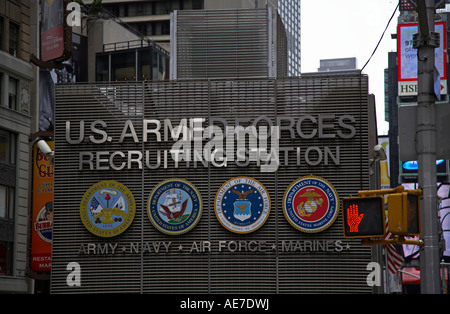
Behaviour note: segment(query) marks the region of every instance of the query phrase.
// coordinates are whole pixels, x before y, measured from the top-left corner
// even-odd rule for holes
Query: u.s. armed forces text
[[[349,140],[356,136],[355,117],[351,115],[320,114],[316,115],[304,115],[296,119],[286,116],[273,119],[263,116],[255,118],[236,118],[231,126],[224,118],[209,118],[209,125],[205,126],[205,118],[180,119],[177,126],[170,120],[144,119],[137,124],[129,120],[124,121],[120,134],[113,136],[105,120],[96,120],[88,123],[84,120],[76,121],[65,121],[65,140],[72,145],[91,143],[99,146],[95,151],[78,151],[78,170],[119,170],[136,168],[141,169],[146,168],[150,169],[174,167],[195,167],[201,166],[227,167],[231,162],[241,167],[247,167],[252,161],[265,172],[275,172],[280,165],[289,165],[289,159],[297,165],[304,163],[310,166],[327,165],[333,166],[341,164],[341,146],[300,145],[312,140],[325,139]],[[102,144],[111,144],[136,143],[136,150],[102,150]],[[142,143],[160,143],[167,142],[172,143],[171,149],[145,149]],[[281,138],[293,139],[299,146],[279,146]]]

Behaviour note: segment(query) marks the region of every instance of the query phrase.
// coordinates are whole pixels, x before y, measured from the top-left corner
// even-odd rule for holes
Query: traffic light
[[[349,238],[383,237],[385,233],[385,214],[383,197],[379,196],[367,197],[344,198],[342,201],[344,237]]]
[[[412,190],[388,195],[388,228],[391,233],[404,236],[407,235],[416,235],[420,234],[420,202],[421,190]]]

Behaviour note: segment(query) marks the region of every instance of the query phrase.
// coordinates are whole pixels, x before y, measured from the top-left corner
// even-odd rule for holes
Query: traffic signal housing
[[[388,194],[388,230],[393,234],[404,236],[420,235],[420,204],[421,190],[412,190],[399,193]]]
[[[342,200],[343,222],[344,238],[358,238],[379,237],[383,237],[386,229],[385,224],[385,220],[384,199],[380,196],[376,196],[372,197],[355,197],[345,198]]]

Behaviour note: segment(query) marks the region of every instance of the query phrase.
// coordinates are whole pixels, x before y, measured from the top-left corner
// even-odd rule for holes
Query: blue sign
[[[418,169],[418,161],[408,161],[403,163],[403,168],[406,170],[413,171],[417,171]],[[439,165],[443,163],[445,161],[442,159],[436,161],[436,165]]]

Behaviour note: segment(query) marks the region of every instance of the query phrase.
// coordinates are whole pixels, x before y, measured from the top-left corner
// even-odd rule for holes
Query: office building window
[[[0,218],[5,218],[8,206],[7,201],[7,196],[8,192],[7,191],[7,187],[5,186],[0,185]]]
[[[3,84],[3,77],[4,77],[3,73],[0,72],[0,106],[5,106],[5,104],[3,102],[3,95],[4,91]]]
[[[96,81],[109,81],[109,55],[99,55],[99,53],[96,57]]]
[[[12,275],[12,246],[12,242],[0,241],[0,275]]]
[[[14,224],[15,206],[16,168],[16,140],[17,138],[15,134],[2,129],[0,129],[0,173],[2,174],[0,177],[0,230],[3,232],[0,232],[0,275],[12,275],[13,263]]]
[[[0,50],[4,50],[4,41],[5,37],[4,32],[4,21],[3,17],[0,16]]]
[[[17,24],[10,22],[9,29],[9,53],[14,56],[17,56],[18,47],[19,37],[19,27]]]
[[[0,185],[0,218],[13,219],[14,215],[14,198],[15,190],[13,187],[9,187],[4,185]]]
[[[5,130],[0,129],[0,163],[9,164],[15,164],[15,156],[16,152],[15,141],[15,134],[7,131]]]
[[[135,51],[130,51],[128,52],[112,54],[111,57],[111,81],[134,81],[136,78],[135,67],[136,63],[135,58]]]
[[[17,108],[17,89],[18,81],[15,79],[10,77],[9,79],[8,92],[9,93],[8,100],[8,108],[16,110]]]

